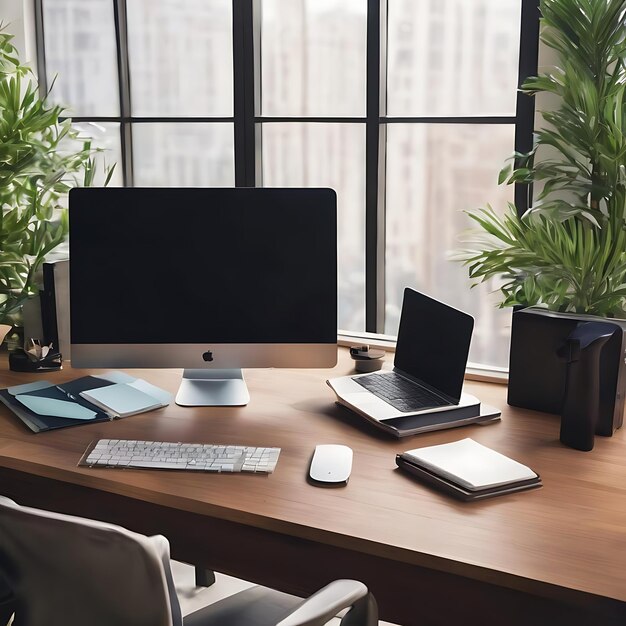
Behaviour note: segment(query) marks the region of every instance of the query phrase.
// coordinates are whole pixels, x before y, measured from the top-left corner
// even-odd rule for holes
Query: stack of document
[[[463,500],[474,500],[534,488],[541,486],[541,480],[538,474],[526,466],[470,439],[470,438],[446,444],[414,449],[397,455],[396,460],[397,465],[413,474],[429,484]]]

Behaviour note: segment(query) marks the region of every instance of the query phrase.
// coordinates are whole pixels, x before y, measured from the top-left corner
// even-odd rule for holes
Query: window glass
[[[504,367],[508,365],[510,310],[497,310],[498,294],[491,293],[498,285],[488,284],[472,289],[467,267],[450,260],[450,256],[464,247],[459,236],[469,228],[473,228],[473,222],[462,211],[490,205],[501,212],[513,198],[513,186],[497,186],[498,172],[513,150],[514,125],[412,124],[388,124],[387,151],[386,228],[386,281],[385,332],[396,335],[397,331],[404,287],[409,286],[463,310],[476,317],[470,356],[471,361]]]
[[[388,43],[387,114],[391,116],[515,116],[519,50],[521,0],[388,0]]]
[[[366,37],[366,23],[367,13],[366,0],[263,0],[261,7],[262,114],[268,116],[365,116]]]
[[[263,143],[263,186],[332,187],[337,193],[338,217],[338,325],[340,329],[365,330],[365,217],[364,213],[365,195],[365,129],[363,124],[267,123],[262,125]]]
[[[52,100],[68,107],[68,113],[75,116],[119,116],[118,79],[113,4],[110,0],[43,0],[43,14],[45,25],[45,48],[47,79],[49,87],[55,80],[51,95]]]
[[[105,168],[115,165],[115,169],[108,186],[123,186],[123,172],[120,131],[120,124],[111,122],[82,122],[73,124],[74,128],[79,131],[78,140],[82,141],[86,138],[91,138],[91,146],[99,150],[94,156],[96,163],[96,174],[93,186],[103,186],[106,175]]]
[[[120,123],[81,122],[71,124],[78,133],[77,139],[70,139],[66,136],[62,141],[59,148],[61,153],[74,154],[83,148],[85,140],[90,140],[92,148],[99,150],[91,155],[95,163],[96,171],[93,186],[103,186],[107,174],[105,168],[116,165],[108,186],[123,186],[123,172],[121,148]],[[84,186],[84,172],[64,177],[69,187],[78,186]],[[69,195],[63,195],[59,201],[60,206],[67,208],[69,204]],[[64,253],[68,252],[67,246],[63,245],[61,249]]]
[[[502,210],[513,197],[513,187],[497,187],[497,173],[514,147],[515,124],[483,124],[481,116],[515,116],[522,0],[387,0],[382,6],[387,63],[381,88],[387,101],[384,114],[390,117],[476,117],[476,124],[389,123],[385,130],[385,231],[385,245],[378,270],[385,273],[385,333],[397,333],[403,287],[412,286],[473,314],[477,318],[470,359],[492,365],[507,366],[510,312],[496,309],[495,283],[471,289],[466,267],[447,259],[462,246],[458,235],[473,224],[461,210],[490,204]],[[111,185],[123,184],[120,123],[132,123],[132,179],[137,186],[234,186],[234,123],[183,120],[188,117],[233,118],[233,0],[126,0],[132,120],[121,120],[114,0],[42,0],[48,85],[58,73],[52,99],[70,107],[67,114],[84,118],[113,118],[114,122],[82,122],[80,127],[103,151],[97,160],[118,164]],[[259,0],[252,3],[260,24],[260,98],[257,114],[267,117],[364,118],[366,111],[367,0]],[[338,193],[339,329],[365,331],[365,123],[322,122],[265,122],[259,126],[262,184],[269,186],[329,186]],[[96,182],[104,180],[101,166]]]
[[[129,0],[127,4],[129,57],[131,76],[131,103],[133,116],[231,116],[233,111],[232,13],[230,0]]]
[[[134,183],[139,186],[234,186],[234,166],[233,125],[225,123],[135,123],[133,129]]]

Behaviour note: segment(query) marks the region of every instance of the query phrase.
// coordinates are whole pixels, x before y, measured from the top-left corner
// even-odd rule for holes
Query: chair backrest
[[[10,499],[0,496],[0,570],[15,594],[17,605],[14,626],[109,626],[131,624],[135,626],[182,626],[182,618],[170,571],[168,540],[161,536],[147,537],[111,524],[19,506]]]

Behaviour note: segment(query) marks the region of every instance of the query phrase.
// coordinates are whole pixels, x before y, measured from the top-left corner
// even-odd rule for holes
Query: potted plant
[[[498,276],[502,282],[502,306],[542,306],[567,318],[581,314],[613,318],[624,317],[626,306],[626,90],[626,0],[541,0],[541,42],[555,51],[558,60],[555,66],[525,81],[521,89],[530,96],[544,92],[556,103],[555,109],[541,112],[545,124],[536,132],[533,150],[526,154],[515,154],[513,160],[500,173],[499,183],[521,183],[538,192],[530,208],[521,216],[512,203],[501,217],[490,207],[469,212],[470,217],[480,226],[481,235],[463,255],[470,277],[479,281]]]
[[[67,238],[68,222],[63,202],[71,186],[92,184],[95,173],[94,151],[89,140],[81,138],[72,127],[69,119],[62,120],[63,107],[48,103],[47,98],[39,95],[37,84],[30,68],[20,63],[10,34],[0,28],[0,326],[0,332],[19,323],[21,308],[25,300],[38,292],[37,281],[38,273],[47,254]],[[106,168],[106,185],[111,178],[113,167]]]

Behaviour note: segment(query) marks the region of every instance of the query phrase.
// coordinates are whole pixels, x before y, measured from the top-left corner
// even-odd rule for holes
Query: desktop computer
[[[102,368],[185,368],[176,403],[187,406],[245,405],[250,398],[240,368],[283,367],[334,367],[337,357],[337,274],[336,193],[329,188],[77,188],[70,191],[69,210],[70,234],[70,302],[72,366]]]

